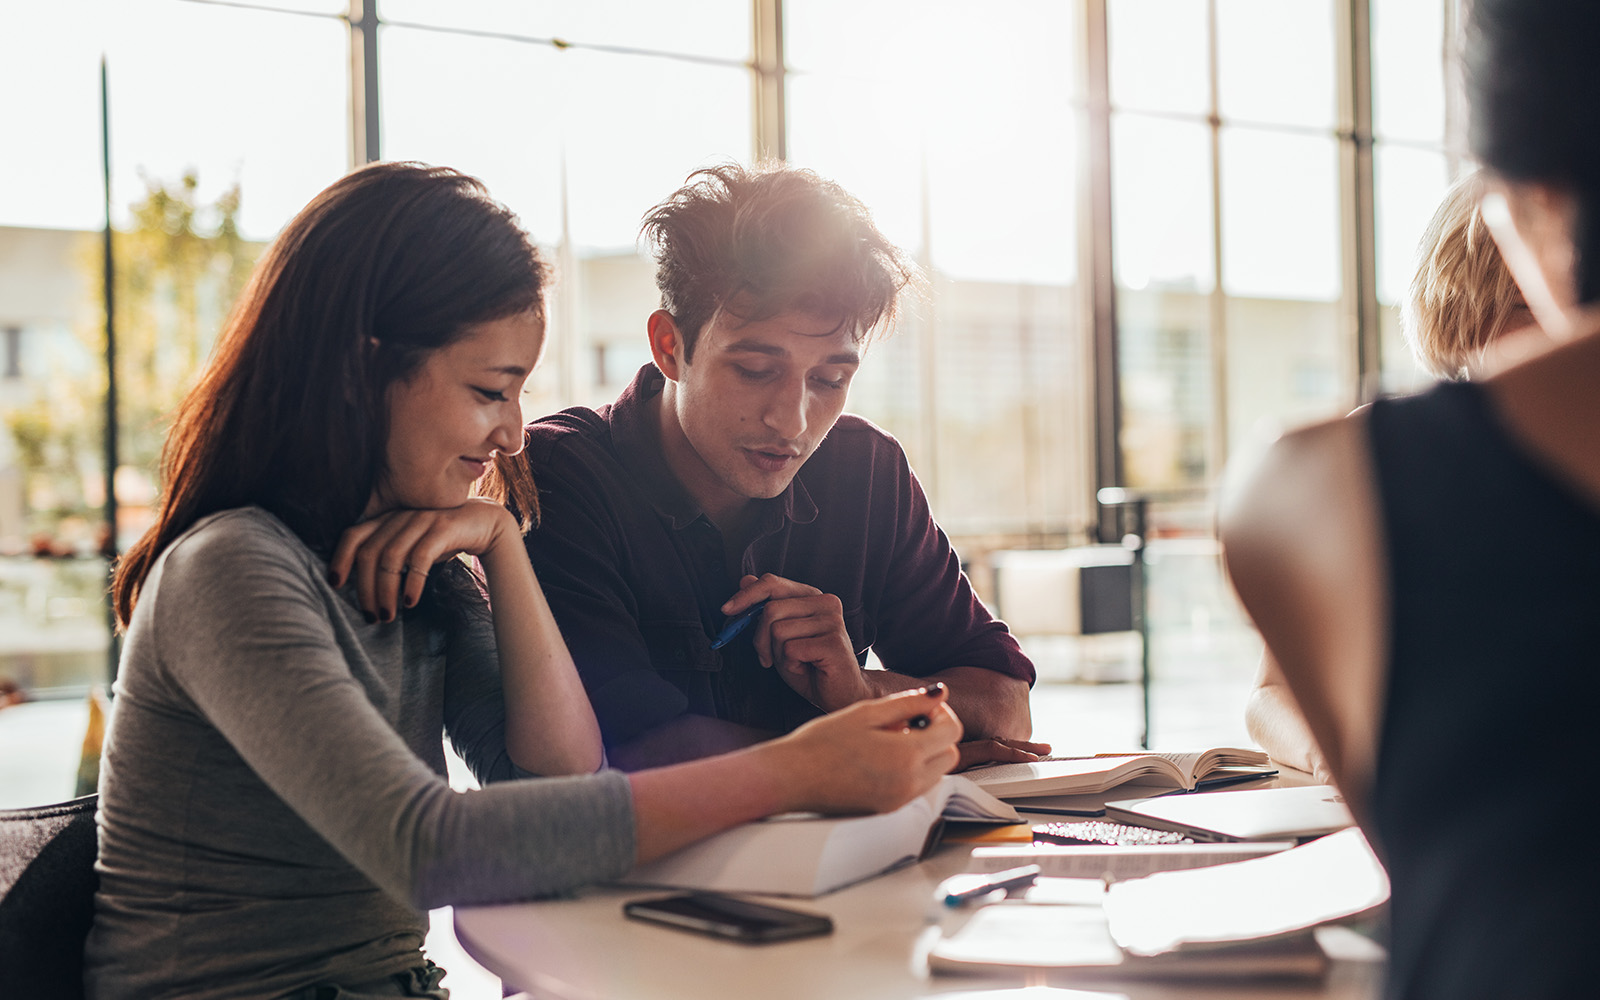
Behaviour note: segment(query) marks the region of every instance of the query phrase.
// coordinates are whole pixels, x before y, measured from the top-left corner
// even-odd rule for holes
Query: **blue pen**
[[[762,600],[739,613],[728,620],[710,645],[713,650],[719,649],[725,646],[751,625],[764,609],[768,601]]]
[[[990,874],[968,874],[953,876],[941,884],[936,891],[946,906],[955,907],[983,898],[996,891],[1022,888],[1033,884],[1042,871],[1036,863]]]

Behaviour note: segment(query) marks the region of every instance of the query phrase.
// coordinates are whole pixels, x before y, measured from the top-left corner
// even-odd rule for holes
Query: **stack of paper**
[[[1158,874],[1109,886],[1102,905],[993,905],[983,908],[955,933],[932,942],[926,957],[930,970],[947,973],[988,973],[1035,970],[1080,974],[1186,978],[1317,975],[1326,963],[1310,932],[1318,925],[1359,915],[1383,903],[1388,897],[1388,879],[1359,831],[1352,829],[1297,848],[1239,863]]]

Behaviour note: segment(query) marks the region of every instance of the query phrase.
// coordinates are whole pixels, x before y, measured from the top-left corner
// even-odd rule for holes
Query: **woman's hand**
[[[840,814],[892,811],[934,786],[957,762],[956,742],[963,727],[946,703],[947,689],[941,682],[928,687],[863,701],[809,722],[783,737],[722,755],[629,774],[634,798],[638,861],[648,861],[727,828],[776,813],[806,811]]]
[[[948,690],[941,682],[928,687],[859,702],[812,721],[768,745],[782,755],[795,798],[788,808],[829,813],[865,813],[890,811],[928,790],[958,763],[956,744],[963,727],[946,702]]]
[[[374,620],[392,622],[401,607],[413,607],[420,597],[432,567],[461,553],[485,557],[508,539],[522,544],[515,521],[505,508],[490,500],[472,499],[457,507],[438,509],[403,509],[391,511],[351,527],[343,533],[330,561],[329,579],[333,586],[340,587],[352,576],[356,584],[358,606]]]

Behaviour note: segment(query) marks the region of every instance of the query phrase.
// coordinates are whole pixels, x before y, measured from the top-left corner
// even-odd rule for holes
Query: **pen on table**
[[[725,646],[746,629],[761,613],[767,604],[768,600],[763,600],[754,604],[728,619],[711,644],[713,650],[719,649]]]
[[[1041,873],[1040,865],[1032,864],[994,873],[986,876],[970,876],[980,880],[969,886],[954,888],[961,876],[956,876],[949,884],[953,887],[945,892],[943,901],[946,906],[955,907],[985,896],[994,891],[1015,889],[1031,885]]]

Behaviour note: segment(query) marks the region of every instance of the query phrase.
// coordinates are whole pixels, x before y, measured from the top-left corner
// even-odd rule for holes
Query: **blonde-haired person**
[[[1483,194],[1482,175],[1474,171],[1459,179],[1447,192],[1418,243],[1416,266],[1401,313],[1401,329],[1415,358],[1428,373],[1441,380],[1464,380],[1480,369],[1489,346],[1505,334],[1530,326],[1534,321],[1484,221],[1479,207]]]
[[[1415,359],[1424,370],[1439,380],[1460,381],[1480,375],[1491,361],[1490,347],[1501,343],[1503,337],[1532,326],[1532,316],[1479,211],[1484,191],[1483,176],[1475,171],[1463,176],[1449,189],[1428,224],[1418,244],[1415,269],[1401,313],[1401,328]],[[1329,776],[1326,762],[1290,692],[1279,667],[1269,652],[1265,654],[1245,711],[1247,732],[1275,761],[1311,773],[1325,781]]]

